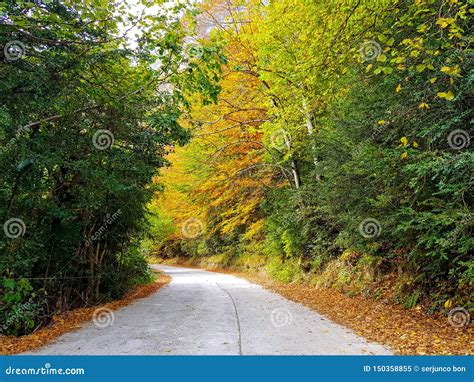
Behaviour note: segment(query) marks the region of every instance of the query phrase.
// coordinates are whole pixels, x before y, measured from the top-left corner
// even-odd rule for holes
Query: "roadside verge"
[[[105,304],[89,307],[76,309],[53,316],[53,320],[45,327],[29,335],[19,337],[9,336],[4,336],[0,337],[0,355],[8,355],[21,353],[33,350],[43,346],[53,341],[60,336],[68,332],[74,331],[80,328],[86,323],[92,320],[95,312],[102,309],[116,310],[126,306],[138,299],[144,298],[152,294],[171,281],[171,277],[162,273],[158,273],[157,278],[154,282],[138,286],[133,289],[125,295],[123,299],[113,301]]]
[[[360,296],[349,296],[335,289],[318,287],[302,283],[285,283],[273,280],[262,272],[250,271],[242,271],[224,268],[195,266],[188,260],[181,258],[163,260],[163,264],[204,269],[210,271],[231,274],[245,279],[283,296],[291,301],[298,302],[323,315],[335,322],[351,329],[356,333],[372,341],[388,346],[396,353],[402,355],[474,355],[474,328],[472,324],[460,328],[452,326],[446,317],[428,315],[419,309],[406,309],[401,306],[383,301],[377,301]]]

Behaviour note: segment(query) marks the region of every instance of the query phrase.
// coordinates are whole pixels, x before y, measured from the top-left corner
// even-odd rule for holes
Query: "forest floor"
[[[356,333],[368,339],[390,347],[395,352],[402,355],[474,355],[474,328],[472,324],[462,328],[456,328],[450,325],[446,317],[428,315],[418,308],[408,310],[400,306],[359,296],[348,296],[334,289],[316,287],[308,284],[286,283],[275,281],[262,272],[215,268],[203,268],[209,271],[231,274],[248,280],[283,296],[292,301],[301,303],[335,322],[351,329]],[[168,264],[172,264],[193,267],[192,262],[179,258],[164,261]]]
[[[19,337],[9,336],[0,336],[0,355],[16,354],[34,350],[50,343],[66,333],[80,329],[86,323],[92,320],[95,311],[113,311],[126,306],[138,299],[144,298],[154,293],[159,289],[170,282],[171,278],[167,275],[159,272],[154,282],[138,286],[126,294],[123,299],[113,301],[105,304],[71,310],[54,316],[51,322],[45,327],[40,329],[29,335]]]

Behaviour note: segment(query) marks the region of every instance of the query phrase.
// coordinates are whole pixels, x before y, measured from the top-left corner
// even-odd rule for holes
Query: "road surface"
[[[342,326],[336,324],[300,304],[292,302],[259,286],[234,276],[195,269],[156,265],[152,267],[163,271],[172,277],[171,283],[151,295],[114,312],[98,311],[97,318],[77,331],[65,334],[55,342],[30,354],[67,355],[85,354],[90,355],[131,354],[209,355],[304,355],[392,354],[389,349],[378,344],[371,343]]]

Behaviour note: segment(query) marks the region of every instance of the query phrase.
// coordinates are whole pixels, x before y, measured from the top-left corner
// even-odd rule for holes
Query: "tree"
[[[221,33],[229,59],[226,70],[234,68],[241,75],[225,72],[221,101],[203,113],[219,123],[206,124],[204,135],[195,134],[195,140],[170,160],[193,170],[193,181],[184,180],[186,187],[182,194],[194,197],[189,214],[202,218],[209,234],[192,246],[186,240],[185,251],[193,255],[228,254],[226,262],[238,262],[240,255],[254,251],[277,261],[281,267],[296,265],[295,276],[305,269],[319,274],[339,266],[344,277],[330,282],[347,288],[359,282],[368,266],[380,277],[394,275],[396,281],[390,287],[396,300],[412,305],[426,299],[437,309],[454,296],[461,305],[472,301],[472,164],[473,157],[470,149],[471,89],[472,67],[467,39],[470,29],[467,19],[472,12],[467,1],[450,0],[388,1],[373,2],[336,0],[323,2],[284,0],[264,5],[257,2],[245,2],[245,8],[228,10],[227,28]],[[242,110],[250,110],[244,101],[253,99],[256,94],[262,111],[251,137],[240,123],[255,117],[235,120],[223,132],[220,124],[237,105]],[[226,181],[231,173],[243,168],[252,169],[252,177],[266,180],[257,199],[249,197],[241,181]],[[378,288],[373,276],[364,289]],[[255,222],[259,228],[259,236],[249,236]],[[211,11],[222,3],[209,2]],[[194,121],[209,121],[196,114]]]
[[[3,4],[0,43],[4,55],[0,64],[0,135],[1,145],[0,208],[3,230],[0,240],[3,303],[0,311],[4,331],[16,334],[25,333],[46,322],[55,311],[97,302],[102,299],[121,296],[129,287],[149,277],[146,264],[138,254],[138,241],[145,228],[145,205],[153,195],[152,178],[166,163],[164,156],[171,146],[186,143],[190,133],[178,122],[188,111],[188,97],[199,91],[204,102],[212,102],[219,90],[218,82],[222,57],[212,45],[203,49],[202,57],[195,59],[186,51],[183,13],[192,17],[193,10],[180,5],[170,9],[162,8],[162,1],[142,2],[138,11],[121,2],[107,1],[96,2],[50,1],[38,4],[10,1]],[[25,310],[33,311],[31,315],[23,314]]]

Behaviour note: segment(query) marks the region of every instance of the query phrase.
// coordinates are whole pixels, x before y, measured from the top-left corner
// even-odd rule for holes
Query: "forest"
[[[206,0],[198,3],[156,0],[117,1],[109,0],[7,0],[0,3],[0,205],[2,231],[0,237],[0,326],[3,334],[26,335],[47,324],[55,313],[120,298],[131,288],[153,280],[147,262],[183,259],[200,265],[262,272],[283,283],[305,283],[377,299],[385,299],[409,309],[420,307],[429,314],[447,314],[455,306],[474,313],[474,281],[472,107],[473,101],[472,0],[233,0]]]

